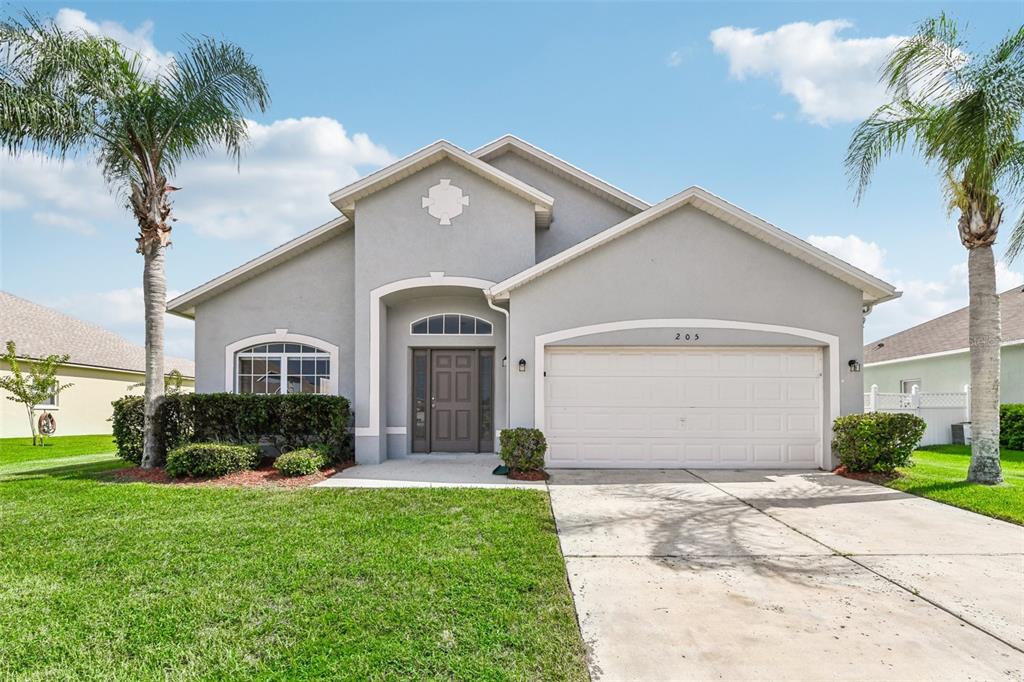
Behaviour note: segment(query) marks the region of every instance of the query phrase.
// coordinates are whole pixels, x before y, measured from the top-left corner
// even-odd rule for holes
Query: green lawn
[[[0,679],[316,679],[586,679],[584,654],[546,494],[534,491],[450,489],[250,489],[113,483],[106,477],[120,463],[110,457],[92,456],[7,466],[0,483]]]
[[[1024,525],[1024,452],[1004,449],[1001,454],[1003,473],[1006,484],[996,487],[965,483],[970,457],[970,446],[948,445],[936,445],[923,448],[914,453],[914,466],[899,470],[903,476],[886,483],[889,487],[1004,520]]]
[[[0,438],[0,467],[20,462],[91,454],[112,453],[116,449],[111,435],[84,435],[82,436],[57,436],[46,439],[44,446],[32,446],[32,438]]]

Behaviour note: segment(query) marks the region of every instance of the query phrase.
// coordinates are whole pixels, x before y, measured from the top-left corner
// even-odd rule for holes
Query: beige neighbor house
[[[111,433],[111,402],[127,394],[141,395],[142,389],[136,386],[144,380],[144,348],[102,328],[0,290],[0,344],[12,339],[16,344],[19,357],[27,358],[69,354],[70,360],[59,373],[61,383],[75,384],[56,396],[49,405],[39,406],[52,413],[56,420],[58,436]],[[7,399],[8,393],[0,389],[0,437],[26,437],[31,435],[23,405]],[[194,386],[194,366],[192,361],[168,357],[166,363],[167,371],[177,370],[183,375],[182,390],[192,391]],[[10,368],[6,363],[0,362],[0,374],[10,374]]]
[[[970,361],[968,323],[968,308],[966,307],[866,345],[864,349],[864,384],[866,392],[876,384],[880,393],[911,393],[915,385],[921,393],[960,393],[970,381]],[[1001,377],[1001,402],[1006,403],[1024,403],[1024,289],[1017,287],[1000,294],[1002,328]]]

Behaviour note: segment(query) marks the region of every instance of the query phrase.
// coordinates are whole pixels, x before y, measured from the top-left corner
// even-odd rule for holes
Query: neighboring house
[[[517,138],[506,136],[470,153],[442,140],[329,195],[341,216],[169,302],[169,312],[196,320],[197,391],[336,392],[352,398],[357,461],[371,464],[412,452],[492,451],[505,425],[542,428],[549,442],[549,467],[829,467],[831,420],[863,409],[863,376],[848,365],[862,360],[864,308],[899,295],[893,287],[699,188],[688,189],[652,206]]]
[[[966,307],[864,346],[865,390],[876,384],[880,392],[910,392],[916,384],[918,391],[930,393],[961,392],[970,383],[969,308]],[[1001,399],[1003,403],[1024,403],[1024,288],[1017,287],[1000,294],[1002,333],[1001,370]]]
[[[127,394],[142,395],[142,389],[135,386],[144,381],[145,349],[105,329],[5,292],[0,292],[0,343],[15,341],[19,357],[28,358],[69,354],[70,360],[58,373],[60,384],[71,383],[75,385],[56,395],[47,405],[38,406],[51,412],[57,421],[57,435],[103,434],[111,432],[111,402]],[[7,399],[7,392],[0,390],[0,437],[31,436],[23,405]],[[168,372],[176,369],[184,375],[183,390],[192,391],[194,384],[194,365],[190,360],[167,358],[166,367]],[[8,374],[10,369],[6,363],[0,362],[0,373]]]

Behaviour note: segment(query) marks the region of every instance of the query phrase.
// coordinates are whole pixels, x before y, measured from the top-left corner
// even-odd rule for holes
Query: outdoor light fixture
[[[861,363],[855,359],[852,359],[848,361],[849,371],[855,373],[861,371]]]
[[[527,364],[526,360],[521,358],[518,363],[518,367],[520,372],[525,372],[526,370]]]
[[[507,360],[508,360],[507,356],[504,356],[501,361],[501,367],[503,368],[507,367]]]

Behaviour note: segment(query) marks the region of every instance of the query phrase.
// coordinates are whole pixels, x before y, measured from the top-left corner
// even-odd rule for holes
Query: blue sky
[[[864,338],[869,341],[966,304],[965,258],[933,173],[909,155],[884,163],[862,205],[856,206],[841,165],[854,122],[878,103],[876,65],[896,40],[942,8],[967,24],[971,46],[983,50],[1024,21],[1024,3],[835,3],[409,4],[105,2],[31,5],[32,10],[79,29],[112,35],[158,63],[171,59],[183,34],[207,34],[235,41],[251,52],[270,82],[273,102],[267,113],[253,116],[252,142],[239,172],[220,155],[184,165],[175,179],[177,222],[168,262],[169,289],[181,293],[336,215],[326,194],[387,162],[443,137],[469,150],[509,131],[652,203],[695,183],[893,282],[907,292],[902,301],[881,306],[869,317]],[[141,343],[141,257],[133,252],[133,220],[108,193],[87,157],[58,166],[31,158],[0,159],[0,282],[2,289],[96,322]],[[168,353],[191,357],[191,322],[169,320]],[[1024,283],[1024,262],[1000,267],[1001,287]]]

